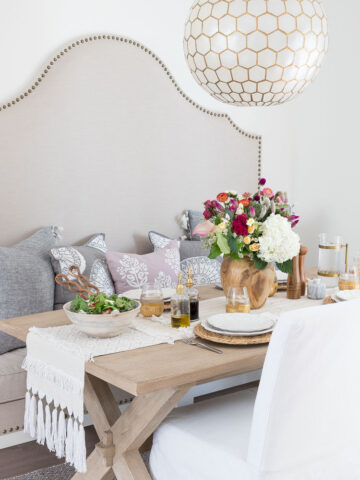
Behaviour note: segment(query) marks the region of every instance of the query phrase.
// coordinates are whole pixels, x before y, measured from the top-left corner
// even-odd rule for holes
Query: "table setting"
[[[340,271],[339,254],[343,242],[336,239],[336,248],[320,248],[318,277],[306,279],[305,258],[308,249],[301,245],[300,238],[293,230],[300,218],[292,213],[286,193],[265,188],[266,179],[260,179],[258,192],[252,196],[248,193],[223,192],[217,196],[217,200],[204,202],[204,221],[193,230],[202,238],[211,258],[222,255],[221,285],[207,286],[207,298],[203,298],[204,291],[194,285],[191,265],[184,280],[180,270],[176,287],[163,287],[156,283],[144,283],[141,288],[108,295],[101,291],[75,266],[70,266],[68,275],[58,274],[55,282],[68,287],[77,297],[64,305],[63,310],[71,324],[43,328],[31,327],[27,337],[27,354],[23,367],[27,372],[27,386],[24,427],[26,432],[71,464],[81,473],[87,472],[84,426],[84,409],[86,372],[92,362],[122,352],[145,349],[165,344],[172,345],[181,342],[192,348],[207,350],[209,356],[226,357],[228,347],[249,348],[268,344],[281,314],[293,310],[331,303],[349,301],[360,297],[358,274],[360,262],[349,267],[346,253],[345,271]],[[330,264],[325,268],[323,251],[336,252],[335,262],[328,253],[326,259]],[[331,289],[324,278],[331,278]],[[333,286],[335,277],[339,286]]]

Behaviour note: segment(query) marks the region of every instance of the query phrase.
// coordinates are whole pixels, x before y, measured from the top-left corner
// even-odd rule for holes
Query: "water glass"
[[[360,287],[359,279],[358,270],[357,266],[353,265],[355,266],[350,267],[348,272],[340,274],[338,286],[340,291],[341,290],[348,290],[359,289]]]
[[[145,284],[142,288],[140,299],[141,307],[140,312],[144,317],[161,316],[164,310],[164,299],[162,289],[156,284]]]
[[[226,301],[226,313],[250,313],[250,303],[246,287],[229,287],[227,294]]]

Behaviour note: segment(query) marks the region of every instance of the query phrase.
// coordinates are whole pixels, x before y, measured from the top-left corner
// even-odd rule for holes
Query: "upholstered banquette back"
[[[210,111],[201,107],[184,93],[161,60],[147,48],[135,41],[115,36],[93,36],[69,44],[50,60],[29,89],[0,107],[0,145],[1,159],[0,182],[0,245],[11,245],[43,226],[51,224],[62,225],[66,242],[77,242],[94,232],[105,231],[110,249],[142,252],[149,248],[146,236],[149,229],[157,230],[174,237],[181,232],[175,218],[186,208],[200,209],[202,202],[224,189],[255,190],[260,169],[261,137],[241,131],[226,114]]]

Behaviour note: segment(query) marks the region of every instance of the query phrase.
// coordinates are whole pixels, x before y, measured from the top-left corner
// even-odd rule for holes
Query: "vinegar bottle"
[[[189,297],[190,305],[190,321],[194,321],[199,320],[199,294],[198,290],[194,287],[193,275],[193,271],[192,266],[189,266],[188,273],[188,277],[186,283],[186,290]]]

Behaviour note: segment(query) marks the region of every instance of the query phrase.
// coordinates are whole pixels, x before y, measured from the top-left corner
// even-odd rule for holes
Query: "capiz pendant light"
[[[328,46],[327,19],[320,0],[195,0],[192,6],[185,26],[184,49],[186,58],[192,74],[197,82],[214,97],[223,102],[235,105],[256,106],[281,104],[302,92],[317,75]]]

